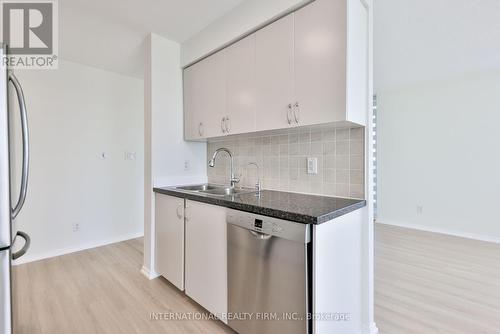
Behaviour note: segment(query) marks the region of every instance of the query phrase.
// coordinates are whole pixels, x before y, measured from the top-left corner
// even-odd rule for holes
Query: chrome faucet
[[[213,158],[209,160],[209,167],[214,167],[215,165],[216,158],[219,152],[224,151],[222,152],[226,152],[229,155],[230,159],[230,184],[231,188],[234,188],[236,183],[237,183],[241,180],[239,178],[235,177],[234,170],[234,161],[232,153],[226,148],[218,148],[214,153],[212,157]]]
[[[256,166],[257,170],[257,175],[258,179],[255,185],[255,189],[260,193],[261,189],[260,172],[260,169],[258,164],[255,162],[251,162],[247,164],[250,166],[251,165]]]

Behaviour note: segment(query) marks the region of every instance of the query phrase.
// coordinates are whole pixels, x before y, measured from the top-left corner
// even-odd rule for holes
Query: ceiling
[[[451,78],[474,72],[500,69],[500,0],[374,0],[374,78],[375,92],[397,89],[406,86],[429,81]]]
[[[144,38],[151,32],[181,43],[201,30],[209,24],[229,11],[244,0],[102,0],[64,0],[59,2],[59,48],[60,58],[132,76],[143,77]]]
[[[473,72],[500,69],[500,0],[374,0],[374,77],[375,91],[391,90],[423,82],[454,77]],[[59,0],[59,53],[62,58],[91,66],[141,78],[143,74],[144,40],[148,33],[152,32],[181,43],[185,41],[246,0]]]

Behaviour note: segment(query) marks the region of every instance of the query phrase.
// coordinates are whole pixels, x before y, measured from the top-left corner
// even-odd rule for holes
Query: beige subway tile
[[[334,142],[324,142],[323,145],[323,154],[326,155],[334,155],[336,151],[336,143]]]
[[[349,148],[350,142],[348,141],[336,141],[336,149],[335,154],[340,155],[344,155],[349,154]]]
[[[289,180],[290,178],[290,169],[286,168],[280,168],[280,179],[285,179]]]
[[[358,155],[363,155],[364,153],[364,142],[362,141],[351,141],[350,144],[350,150],[351,154]]]
[[[309,174],[308,176],[306,168],[299,168],[298,170],[298,174],[299,180],[308,180],[309,178]]]
[[[287,144],[283,144],[279,146],[279,152],[280,156],[288,156],[289,152],[289,145]]]
[[[329,155],[328,156],[324,156],[324,162],[323,164],[324,168],[329,168],[334,169],[335,167],[335,156]]]
[[[299,145],[297,144],[290,144],[289,147],[289,154],[290,156],[294,156],[299,155]]]
[[[292,168],[297,169],[299,168],[299,164],[301,160],[301,158],[297,157],[290,157],[289,160],[289,167]]]
[[[289,157],[287,156],[281,157],[281,155],[279,161],[280,169],[286,169],[284,168],[288,169],[289,167]]]
[[[298,133],[289,133],[288,136],[288,143],[291,144],[298,144],[299,140]]]
[[[289,183],[289,191],[297,192],[300,191],[299,181],[295,180],[291,180]]]
[[[274,156],[278,156],[280,152],[280,145],[278,144],[272,144],[271,147],[271,155]]]
[[[348,184],[350,179],[350,175],[349,170],[337,169],[336,168],[335,173],[336,183],[346,183]]]
[[[336,155],[335,158],[335,168],[338,169],[350,169],[350,164],[349,155]]]
[[[362,127],[358,128],[352,128],[350,131],[350,140],[358,140],[363,141],[364,139],[364,128]]]
[[[335,195],[339,197],[349,197],[349,184],[340,183],[336,183],[336,190]]]
[[[323,184],[322,182],[312,181],[310,184],[310,188],[309,192],[311,193],[318,194],[322,194],[323,192]]]
[[[335,129],[333,128],[326,128],[322,129],[322,140],[323,142],[328,141],[335,141]]]
[[[323,164],[323,157],[321,156],[317,156],[316,159],[317,159],[317,163],[318,175],[322,175],[324,169]],[[306,168],[307,166],[307,161],[306,163]]]
[[[323,178],[325,183],[335,183],[335,170],[333,169],[324,169],[323,174]]]
[[[311,131],[311,142],[318,142],[322,141],[322,130],[320,129],[316,129]]]
[[[350,184],[356,184],[361,185],[359,184],[364,184],[364,171],[352,170],[350,172]]]
[[[299,169],[297,168],[290,168],[289,170],[289,174],[290,180],[294,180],[294,181],[298,180],[299,176]]]
[[[342,141],[349,140],[349,134],[350,130],[348,129],[336,129],[335,135],[336,137],[336,141]]]
[[[309,192],[310,188],[309,183],[307,182],[299,181],[298,184],[298,191],[301,192]]]
[[[279,190],[282,191],[289,191],[289,180],[284,180],[280,179],[279,184]]]
[[[305,143],[309,144],[311,141],[310,132],[308,131],[304,132],[300,132],[299,135],[299,144],[303,144]]]
[[[363,199],[365,198],[364,191],[364,185],[351,184],[350,187],[350,197],[354,198]]]
[[[306,170],[307,168],[307,158],[305,157],[299,157],[299,168],[302,169]]]
[[[360,155],[351,155],[350,158],[350,169],[353,170],[363,170],[364,168],[364,156]]]
[[[309,143],[300,143],[299,146],[299,155],[308,155],[310,154],[311,144]]]
[[[321,142],[313,142],[315,143],[311,143],[311,154],[314,155],[322,155],[323,153],[323,146]]]
[[[333,196],[336,194],[336,185],[333,183],[324,183],[323,186],[323,194]]]

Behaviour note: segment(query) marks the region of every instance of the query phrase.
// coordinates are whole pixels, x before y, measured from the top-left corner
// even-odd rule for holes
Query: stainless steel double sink
[[[233,188],[226,186],[222,185],[208,184],[200,184],[198,185],[193,185],[181,186],[175,187],[176,190],[180,190],[182,191],[199,193],[216,196],[229,196],[248,193],[258,192],[254,189],[250,188]]]

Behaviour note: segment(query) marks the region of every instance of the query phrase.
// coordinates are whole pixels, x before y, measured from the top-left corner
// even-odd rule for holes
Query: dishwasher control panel
[[[308,243],[310,240],[310,226],[307,224],[298,223],[279,219],[246,212],[229,209],[227,209],[227,223],[239,226],[246,229],[269,235],[294,241]]]

